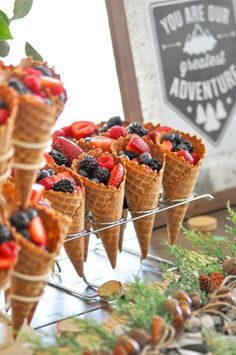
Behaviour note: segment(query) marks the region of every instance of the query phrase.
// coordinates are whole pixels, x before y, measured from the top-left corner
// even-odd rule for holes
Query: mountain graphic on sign
[[[217,42],[216,38],[212,35],[209,29],[203,29],[199,24],[195,24],[192,34],[187,34],[187,35],[183,48],[183,52],[188,54],[191,55],[197,55],[206,53],[212,51],[215,47],[217,43]]]

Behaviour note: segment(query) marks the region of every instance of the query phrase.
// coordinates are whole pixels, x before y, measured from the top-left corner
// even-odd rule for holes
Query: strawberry
[[[172,128],[168,126],[160,126],[156,129],[158,133],[159,132],[166,132],[173,131],[173,128]]]
[[[150,149],[146,142],[139,136],[137,134],[133,134],[126,148],[127,151],[131,151],[137,154],[148,153],[150,153]]]
[[[120,137],[124,137],[128,134],[127,133],[124,127],[120,126],[114,126],[112,127],[107,131],[106,136],[113,139],[118,139]]]
[[[36,244],[43,245],[45,246],[47,243],[47,238],[46,231],[41,218],[39,216],[35,216],[31,221],[29,225],[29,232],[31,240],[32,241]]]
[[[64,91],[64,90],[62,82],[58,79],[52,77],[46,76],[42,76],[41,79],[41,83],[44,88],[49,90],[50,91],[52,95],[59,95],[63,93]]]
[[[54,131],[51,136],[52,136],[52,140],[54,141],[57,137],[65,137],[66,136],[64,131],[62,130],[64,129],[61,129]]]
[[[31,197],[30,199],[32,203],[38,203],[41,199],[45,189],[46,188],[42,185],[44,184],[38,184],[36,183],[32,185]]]
[[[0,124],[4,124],[7,120],[8,116],[9,118],[10,112],[7,108],[2,107],[1,109],[0,107]]]
[[[51,176],[50,178],[44,178],[40,180],[39,184],[42,185],[44,185],[42,186],[46,189],[44,190],[49,190],[53,188],[54,183],[55,182],[51,180]]]
[[[107,151],[110,152],[111,150],[110,151],[111,146],[114,141],[113,139],[108,137],[102,136],[95,136],[97,137],[92,137],[90,143],[90,147],[93,149],[99,149],[99,148],[103,150],[103,151]]]
[[[78,185],[76,187],[77,192],[82,192],[82,187]]]
[[[0,270],[8,269],[9,268],[14,264],[15,260],[15,258],[13,257],[9,257],[7,258],[0,258]]]
[[[75,181],[72,175],[67,171],[64,172],[60,173],[58,173],[58,174],[51,177],[54,182],[61,181],[59,180],[66,179],[70,180],[74,183],[72,184],[75,184]]]
[[[119,187],[119,186],[122,181],[124,176],[125,170],[124,166],[120,163],[116,164],[118,165],[115,165],[111,172],[110,177],[108,182],[108,186]]]
[[[51,155],[47,154],[49,153],[44,153],[44,158],[46,162],[46,164],[50,166],[50,165],[55,164],[55,162]]]
[[[31,74],[32,75],[28,75],[23,79],[23,83],[34,93],[38,93],[40,91],[41,87],[41,82],[39,77]]]
[[[194,162],[193,163],[195,166],[197,164],[200,159],[199,155],[195,152],[192,152],[191,154]]]
[[[190,153],[187,151],[183,149],[177,152],[177,156],[181,157],[185,157],[184,158],[188,163],[193,164],[194,164],[194,159],[191,154],[192,153]]]
[[[101,156],[97,158],[98,165],[101,167],[106,168],[110,171],[114,168],[115,163],[114,159],[111,155],[103,154]]]
[[[61,128],[64,133],[65,137],[71,137],[71,126],[66,126]]]
[[[5,242],[1,244],[0,245],[0,257],[4,257],[8,258],[8,257],[12,258],[12,257],[16,258],[17,256],[17,248],[16,243],[12,241],[13,242]]]
[[[71,131],[72,137],[73,137],[77,139],[84,138],[90,136],[95,132],[96,128],[95,124],[93,122],[87,121],[75,121],[71,126]]]
[[[172,151],[173,147],[173,145],[171,141],[167,140],[163,140],[162,143],[168,151]]]
[[[24,72],[28,75],[33,75],[40,78],[42,76],[42,72],[34,68],[30,68],[32,67],[28,68],[25,68]]]
[[[78,158],[78,157],[83,151],[78,145],[70,140],[64,137],[57,137],[53,143],[52,144],[52,148],[64,154],[66,157],[69,163],[71,164],[74,159]]]

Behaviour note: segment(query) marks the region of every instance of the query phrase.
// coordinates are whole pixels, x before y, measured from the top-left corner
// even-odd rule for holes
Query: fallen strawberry
[[[193,165],[194,163],[194,159],[191,154],[192,153],[190,153],[187,151],[183,149],[177,152],[177,156],[182,157],[189,163]]]
[[[111,155],[103,154],[97,158],[98,165],[101,167],[106,168],[110,171],[114,168],[115,163],[114,159]]]
[[[89,121],[75,121],[71,126],[71,133],[72,137],[78,139],[88,137],[92,135],[95,131],[96,129],[96,127],[94,123]]]
[[[108,137],[102,136],[95,136],[97,137],[92,137],[90,143],[90,147],[93,149],[102,149],[105,153],[105,151],[110,152],[111,150],[110,151],[111,146],[114,141],[114,139]]]
[[[47,238],[46,231],[43,224],[42,220],[39,216],[35,216],[31,221],[29,225],[29,232],[31,240],[36,244],[42,245],[46,246],[47,242]]]
[[[131,151],[137,154],[146,153],[150,153],[150,149],[148,145],[141,137],[136,134],[133,134],[129,142],[126,147],[127,152],[128,151]]]
[[[124,127],[120,126],[115,126],[111,127],[106,133],[106,136],[113,139],[118,139],[120,137],[124,137],[128,134],[127,133]]]
[[[70,165],[74,159],[78,158],[79,155],[83,153],[83,150],[75,143],[68,139],[64,137],[57,137],[53,143],[52,144],[52,148],[57,151],[64,154],[67,159]]]
[[[110,177],[108,182],[108,186],[112,186],[117,188],[123,180],[124,174],[125,174],[125,170],[124,166],[120,163],[116,164],[118,165],[115,165],[111,172]]]

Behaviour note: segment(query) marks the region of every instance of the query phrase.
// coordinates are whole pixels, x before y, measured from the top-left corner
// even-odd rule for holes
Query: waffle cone
[[[191,196],[193,193],[200,169],[205,153],[205,148],[203,142],[195,136],[191,136],[186,133],[182,133],[182,136],[186,139],[192,142],[194,147],[194,151],[200,156],[200,159],[196,165],[189,164],[183,157],[178,157],[176,153],[167,151],[163,146],[158,144],[161,150],[166,153],[166,164],[164,172],[163,182],[163,186],[165,197],[170,200],[177,200],[184,199]],[[175,243],[177,238],[189,204],[187,204],[171,209],[167,210],[167,224],[169,239],[171,244]]]
[[[1,270],[0,273],[0,291],[6,287],[10,282],[11,275],[12,271],[12,268],[8,268],[10,269]]]
[[[125,196],[127,201],[128,207],[131,212],[132,217],[136,217],[140,215],[139,213],[135,213],[135,211],[147,211],[156,208],[158,204],[160,190],[164,167],[164,155],[152,141],[146,140],[151,150],[151,155],[162,161],[163,167],[158,174],[156,170],[151,172],[146,169],[144,165],[140,165],[126,159],[121,158],[126,167],[127,173],[125,192]],[[134,221],[134,226],[137,236],[141,251],[142,258],[147,258],[148,250],[150,244],[155,217],[155,214],[147,217]],[[119,138],[112,146],[113,152],[124,151],[130,139],[130,136]]]
[[[0,157],[7,154],[12,148],[12,135],[16,116],[18,108],[18,97],[15,91],[11,88],[6,85],[1,84],[0,87],[0,97],[6,104],[10,112],[10,115],[7,120],[4,124],[0,124]],[[1,176],[4,177],[4,174],[6,174],[10,167],[12,158],[10,155],[9,158],[0,160],[0,194],[1,194],[2,188],[4,183],[4,179]]]
[[[78,233],[84,230],[85,201],[84,195],[85,195],[83,188],[82,192],[75,192],[69,193],[61,192],[50,190],[45,191],[44,195],[50,202],[52,207],[57,211],[67,215],[67,216],[71,217],[71,224],[68,233],[71,234]],[[81,278],[83,275],[84,253],[84,237],[80,238],[74,239],[64,244],[64,248],[77,273]],[[69,171],[75,180],[77,185],[81,186],[83,182],[79,179],[78,175],[69,170],[62,167],[58,167],[57,172]]]
[[[16,186],[19,191],[21,204],[25,206],[28,204],[30,196],[32,184],[35,182],[38,169],[43,159],[43,154],[50,136],[50,132],[55,122],[55,107],[50,107],[36,98],[29,94],[20,96],[18,113],[16,119],[15,127],[13,135],[15,149],[14,164],[37,164],[33,166],[28,165],[28,169],[24,167],[20,167],[15,166],[14,174],[14,178]],[[23,143],[42,144],[42,147],[25,147],[18,145],[17,140]]]
[[[86,178],[83,178],[85,188],[86,198],[86,205],[88,209],[91,213],[94,221],[100,222],[94,226],[96,228],[100,228],[103,226],[99,223],[108,223],[120,220],[122,216],[122,212],[124,196],[125,182],[125,176],[123,180],[118,189],[116,188],[102,184],[98,184]],[[116,260],[119,247],[120,225],[112,228],[107,229],[98,233],[104,247],[112,268],[116,268]],[[74,160],[72,168],[76,171],[80,161],[86,155],[82,153],[78,160]],[[97,159],[101,154],[105,154],[100,150],[89,151],[89,155],[94,155]]]

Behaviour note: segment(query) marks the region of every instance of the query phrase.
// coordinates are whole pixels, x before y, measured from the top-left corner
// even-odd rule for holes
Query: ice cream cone
[[[139,165],[127,159],[121,158],[126,167],[127,173],[125,195],[129,209],[133,218],[134,217],[140,216],[140,213],[156,208],[158,205],[159,194],[161,185],[164,167],[164,155],[154,143],[150,140],[146,140],[150,148],[152,156],[161,161],[163,165],[159,173],[156,171],[150,171],[145,168],[145,165]],[[147,258],[148,250],[150,244],[155,217],[155,214],[134,221],[134,226],[140,246],[142,258]],[[112,146],[112,150],[115,152],[124,151],[130,139],[130,136],[118,139]]]
[[[163,186],[165,198],[172,201],[184,199],[190,197],[193,193],[200,169],[205,153],[205,148],[202,140],[194,136],[188,134],[182,133],[183,138],[191,141],[194,147],[194,151],[199,155],[200,159],[196,165],[193,165],[189,163],[182,157],[177,156],[176,152],[171,152],[166,149],[164,145],[157,143],[162,151],[166,153],[166,163],[163,180]],[[183,221],[188,207],[188,204],[167,210],[167,224],[169,239],[171,244],[175,243],[177,238]]]
[[[85,203],[85,198],[84,188],[82,188],[82,192],[78,192],[78,191],[70,193],[68,192],[62,192],[50,190],[45,190],[44,196],[51,202],[51,206],[57,211],[67,215],[71,218],[71,224],[68,233],[71,234],[78,233],[84,230]],[[84,251],[84,236],[64,243],[64,248],[76,271],[80,277],[83,277]],[[66,169],[62,167],[53,168],[58,172],[68,171],[72,175],[76,182],[77,186],[82,186],[82,180],[73,172],[70,169]]]
[[[38,302],[42,295],[46,284],[48,275],[53,265],[56,256],[61,245],[61,242],[64,238],[61,227],[63,222],[68,224],[69,218],[58,213],[53,210],[50,210],[39,208],[38,213],[42,219],[47,232],[48,242],[48,251],[40,248],[24,238],[24,237],[17,232],[15,236],[17,242],[20,247],[19,256],[12,276],[11,291],[10,300],[11,298],[12,318],[12,325],[14,333],[14,337],[16,337],[26,319],[34,308],[34,305]]]
[[[8,268],[10,269],[1,270],[0,273],[0,291],[5,289],[9,284],[10,287],[10,279],[12,271],[12,268]]]
[[[6,85],[0,84],[0,99],[5,103],[7,107],[10,112],[10,116],[7,118],[6,122],[0,125],[0,193],[1,195],[2,187],[4,182],[10,174],[10,170],[13,153],[14,153],[12,143],[12,137],[15,120],[18,108],[18,96],[14,90]]]
[[[122,216],[122,212],[124,196],[125,180],[125,175],[122,182],[118,188],[116,188],[102,184],[97,184],[87,178],[83,178],[85,188],[86,198],[86,205],[92,215],[94,221],[99,222],[94,224],[94,228],[102,228],[104,225],[103,224],[114,222],[120,220]],[[116,268],[116,262],[119,246],[120,226],[116,226],[105,230],[98,233],[106,252],[112,268]],[[77,172],[78,165],[80,160],[86,155],[82,153],[78,160],[74,161],[72,166],[73,170]],[[102,154],[105,154],[100,150],[95,150],[87,153],[97,158]]]

